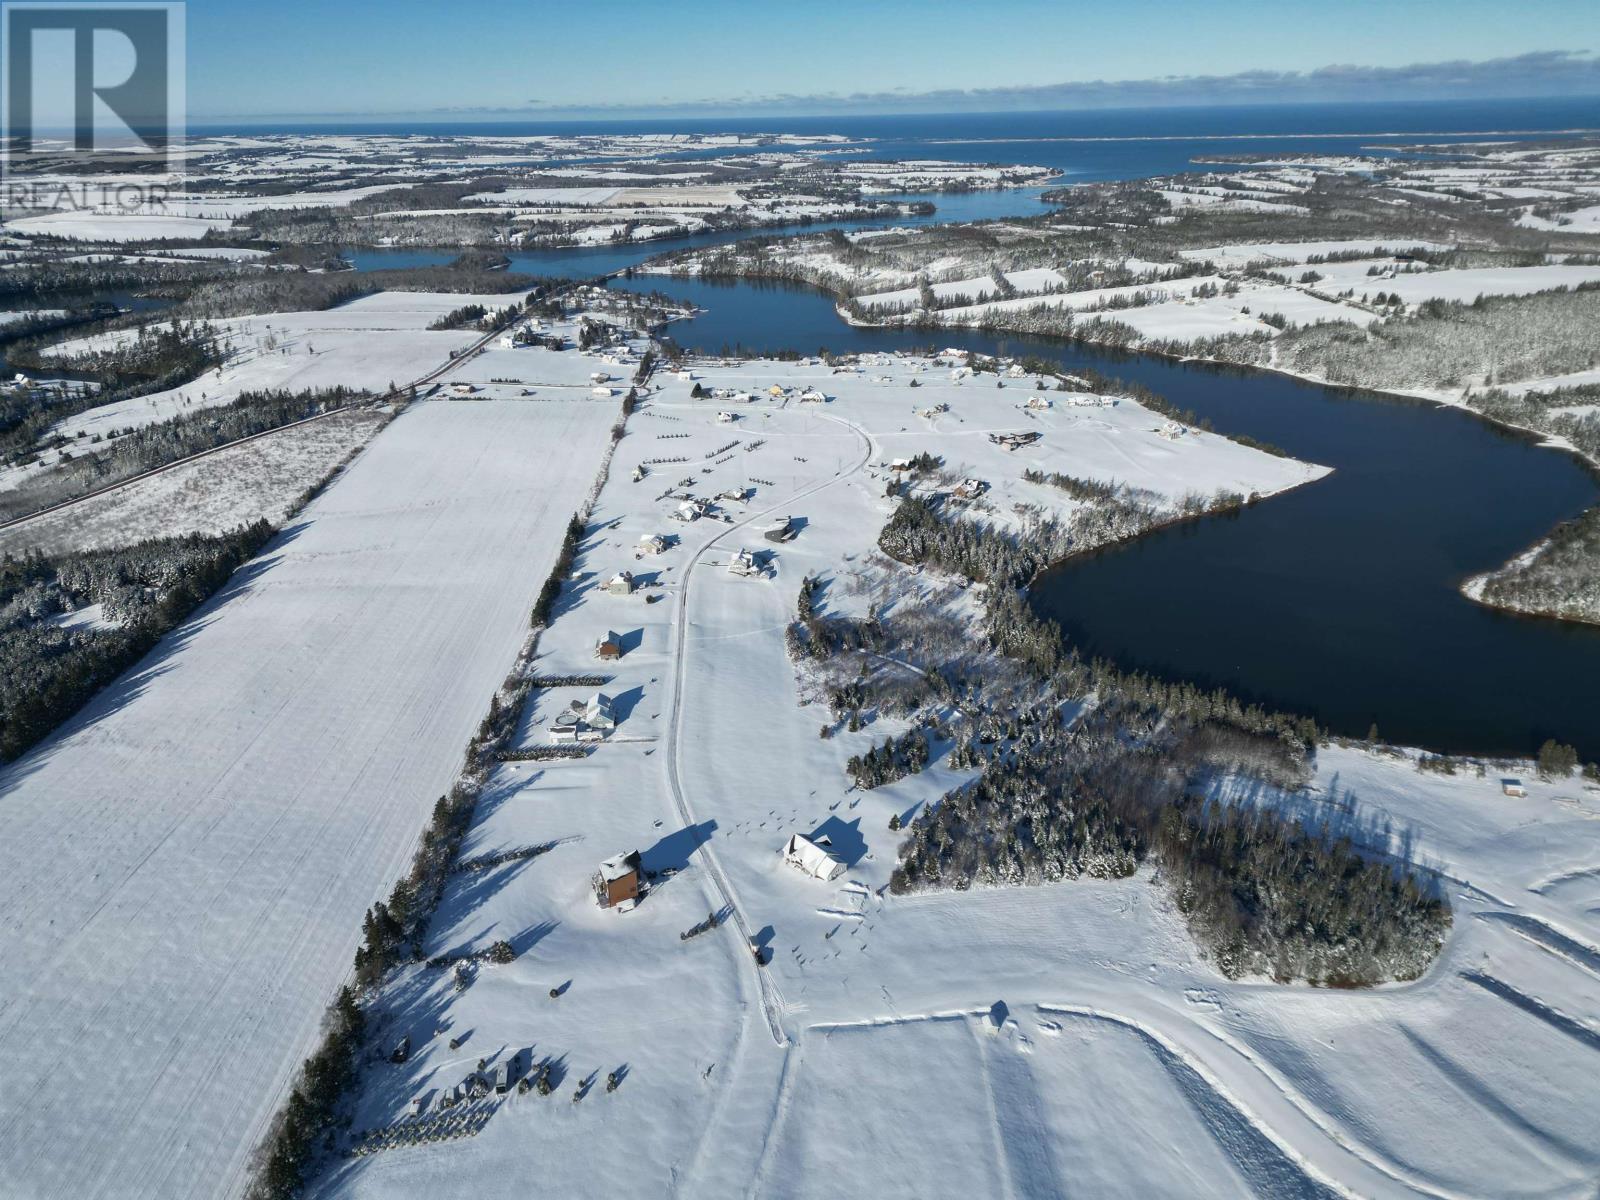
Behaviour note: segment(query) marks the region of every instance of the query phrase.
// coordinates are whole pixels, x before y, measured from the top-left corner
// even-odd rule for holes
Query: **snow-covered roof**
[[[845,864],[803,835],[793,834],[785,845],[783,853],[786,862],[819,879],[832,880],[845,871]]]

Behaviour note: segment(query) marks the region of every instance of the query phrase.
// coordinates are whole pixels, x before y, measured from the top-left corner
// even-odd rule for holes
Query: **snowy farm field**
[[[454,780],[462,748],[527,633],[528,610],[554,559],[566,519],[593,484],[617,405],[583,402],[421,403],[397,419],[322,497],[200,612],[51,740],[3,772],[7,836],[0,840],[0,1051],[13,1081],[0,1101],[0,1191],[41,1197],[143,1195],[208,1197],[238,1191],[251,1153],[316,1033],[320,1011],[344,977],[370,898],[398,873],[434,800]]]
[[[515,294],[478,296],[448,293],[383,292],[323,311],[277,313],[226,319],[214,323],[228,353],[223,365],[198,380],[164,392],[95,408],[61,423],[57,431],[68,437],[89,436],[161,420],[195,408],[226,404],[243,392],[280,389],[296,391],[341,386],[382,392],[392,383],[402,386],[430,371],[483,336],[471,330],[430,330],[427,326],[456,309],[476,303],[492,310],[522,299]],[[66,356],[106,347],[128,334],[110,334],[62,343],[56,352]]]
[[[122,545],[146,539],[194,533],[219,533],[263,518],[281,527],[303,494],[314,487],[362,447],[384,426],[388,414],[367,410],[352,410],[288,428],[224,449],[106,493],[24,521],[0,531],[0,554],[19,555],[32,550],[52,554]]]

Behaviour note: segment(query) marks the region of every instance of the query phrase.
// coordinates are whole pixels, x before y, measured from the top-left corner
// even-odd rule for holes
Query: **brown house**
[[[592,879],[597,901],[602,908],[618,907],[631,908],[641,895],[642,861],[638,850],[616,855],[603,861]]]

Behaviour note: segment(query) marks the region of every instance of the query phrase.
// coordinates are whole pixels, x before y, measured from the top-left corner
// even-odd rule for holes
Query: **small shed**
[[[614,855],[601,863],[592,880],[597,901],[602,908],[622,907],[624,911],[636,904],[641,892],[642,862],[640,854],[637,850]]]
[[[635,587],[634,577],[628,570],[621,570],[608,580],[606,587],[609,594],[624,596],[631,595]]]
[[[1512,797],[1525,797],[1527,793],[1525,785],[1520,779],[1512,778],[1506,778],[1501,780],[1503,794]]]
[[[696,379],[695,371],[683,369],[676,372],[676,377],[679,381],[692,382]]]
[[[591,394],[597,397],[611,397],[616,394],[615,390],[607,386],[600,385],[591,388]]]
[[[827,400],[827,395],[818,389],[812,388],[802,392],[799,398],[802,403],[825,403]]]
[[[831,844],[826,837],[816,842],[802,835],[793,834],[784,846],[783,853],[785,863],[817,879],[830,882],[846,870],[845,864],[824,847]]]

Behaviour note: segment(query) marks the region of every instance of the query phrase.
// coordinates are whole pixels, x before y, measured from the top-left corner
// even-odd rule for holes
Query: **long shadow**
[[[613,712],[616,720],[619,725],[626,720],[643,697],[644,689],[641,685],[613,695]]]
[[[685,869],[693,852],[709,839],[717,827],[715,820],[707,820],[695,825],[687,826],[661,839],[641,855],[646,871],[655,872]]]
[[[852,867],[861,860],[867,850],[867,844],[860,830],[860,817],[847,821],[836,816],[829,816],[808,835],[810,840],[823,845],[828,852],[845,863],[846,867]]]

